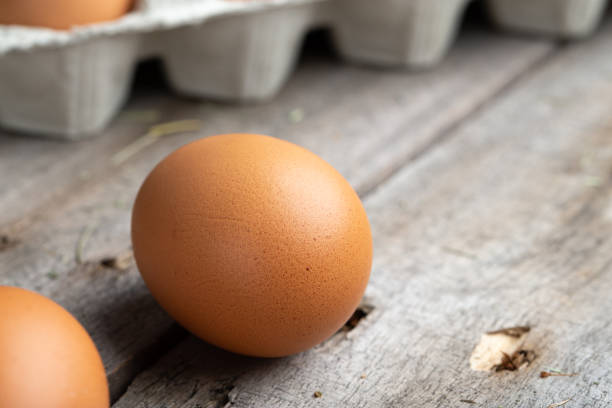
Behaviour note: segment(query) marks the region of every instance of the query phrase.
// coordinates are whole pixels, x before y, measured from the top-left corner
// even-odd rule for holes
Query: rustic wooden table
[[[546,407],[565,402],[565,407],[609,407],[612,400],[612,25],[610,21],[592,40],[567,45],[541,39],[515,37],[496,33],[484,24],[464,29],[448,59],[433,71],[418,73],[372,69],[345,64],[326,54],[305,57],[285,89],[274,101],[254,106],[235,106],[180,99],[167,90],[138,88],[126,108],[103,135],[87,141],[70,143],[0,134],[0,284],[19,285],[48,295],[69,309],[91,333],[104,359],[115,408],[154,407]],[[131,203],[146,173],[171,150],[202,136],[235,131],[257,132],[278,136],[307,147],[332,163],[359,191],[372,222],[376,257],[364,304],[366,315],[353,330],[344,330],[311,351],[283,359],[260,360],[233,355],[214,348],[185,333],[156,305],[126,253],[130,249],[129,226]],[[472,372],[468,358],[483,332],[517,324],[532,327],[525,346],[538,356],[529,366],[516,371]],[[152,124],[183,119],[201,119],[201,131],[165,135],[140,149],[132,148]],[[577,376],[539,378],[539,372],[553,369]]]

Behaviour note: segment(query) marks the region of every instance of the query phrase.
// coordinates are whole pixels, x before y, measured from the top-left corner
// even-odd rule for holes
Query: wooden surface
[[[606,407],[612,402],[612,175],[612,23],[590,41],[563,46],[545,40],[504,36],[480,26],[465,28],[450,56],[437,70],[421,73],[377,70],[347,65],[326,54],[305,57],[285,89],[274,102],[253,106],[232,106],[180,99],[166,90],[138,88],[125,110],[99,138],[74,144],[0,134],[0,284],[21,285],[52,297],[73,313],[91,333],[105,361],[115,407],[340,407],[470,406],[503,407],[543,407],[569,399],[565,407]],[[309,352],[283,359],[263,360],[240,357],[213,348],[185,333],[154,303],[133,264],[121,268],[101,266],[101,260],[128,252],[130,208],[135,192],[150,169],[173,149],[202,136],[233,131],[261,132],[288,139],[318,153],[344,174],[364,199],[374,232],[375,257],[371,280],[364,301],[372,310],[353,330],[341,332]],[[470,371],[469,357],[483,332],[515,325],[532,326],[526,345],[538,355],[529,367],[513,372],[486,373]],[[163,137],[119,165],[112,158],[154,124],[181,119],[200,119],[202,130]],[[538,378],[538,372],[553,369],[579,374],[573,377]]]

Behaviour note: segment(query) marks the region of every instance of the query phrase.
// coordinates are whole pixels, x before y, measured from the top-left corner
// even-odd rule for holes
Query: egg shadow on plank
[[[109,270],[93,266],[86,281],[89,286],[101,290],[93,290],[100,296],[83,299],[86,304],[76,304],[71,307],[72,311],[90,334],[99,351],[104,363],[110,388],[111,401],[115,401],[127,388],[136,375],[153,364],[170,349],[188,336],[187,332],[178,325],[173,320],[157,303],[138,276],[128,276],[137,273],[135,270],[122,272]]]
[[[223,402],[225,398],[229,398],[235,382],[242,374],[249,374],[250,379],[263,377],[280,363],[295,357],[277,358],[257,358],[244,356],[225,351],[196,338],[172,320],[153,298],[134,267],[123,271],[91,264],[79,272],[88,274],[87,281],[90,289],[99,285],[102,295],[94,299],[83,299],[89,305],[77,305],[76,313],[92,336],[105,362],[112,402],[119,400],[130,387],[134,387],[146,380],[165,382],[167,388],[182,387],[187,383],[192,386],[187,396],[194,392],[196,400]],[[319,347],[341,341],[372,309],[367,301],[362,303],[345,326]],[[299,359],[307,358],[306,353],[295,356]],[[78,309],[87,310],[86,314],[79,313]]]
[[[240,391],[241,385],[258,383],[267,377],[274,378],[276,368],[286,368],[288,364],[298,369],[320,349],[343,340],[348,332],[354,329],[375,307],[365,301],[358,308],[348,322],[329,339],[313,349],[291,356],[275,358],[260,358],[241,355],[222,350],[190,334],[147,370],[137,377],[130,386],[128,391],[113,407],[118,408],[125,408],[133,406],[144,399],[154,400],[161,406],[173,403],[179,395],[185,406],[212,406],[221,407],[233,401]]]
[[[195,403],[205,406],[224,406],[231,401],[235,384],[242,375],[254,373],[260,371],[265,372],[277,365],[284,358],[260,358],[245,356],[225,351],[207,343],[190,334],[186,339],[164,356],[148,370],[138,377],[130,386],[127,393],[114,405],[118,408],[133,406],[144,398],[151,398],[162,406],[166,403],[171,404],[180,395],[184,404]]]
[[[168,315],[158,304],[142,281],[129,279],[129,284],[124,285],[118,284],[111,296],[101,296],[95,299],[88,299],[89,307],[80,310],[88,310],[87,314],[79,313],[79,304],[74,312],[91,335],[104,361],[109,385],[112,404],[121,399],[128,389],[139,385],[141,377],[155,381],[167,382],[168,389],[188,383],[194,385],[187,395],[195,389],[205,390],[198,394],[197,400],[222,401],[233,388],[233,382],[240,374],[274,365],[277,359],[247,357],[222,350],[191,335]],[[121,272],[92,267],[88,277],[89,284],[94,286],[101,285],[115,274],[133,274],[134,270]],[[181,373],[178,380],[176,373]]]

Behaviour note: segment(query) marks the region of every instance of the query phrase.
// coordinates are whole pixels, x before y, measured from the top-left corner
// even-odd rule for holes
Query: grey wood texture
[[[569,47],[529,75],[485,109],[463,122],[446,138],[383,184],[365,202],[374,230],[375,262],[365,301],[375,308],[351,333],[341,333],[309,352],[283,359],[259,360],[231,355],[212,348],[190,337],[135,380],[123,397],[115,404],[115,408],[140,407],[441,407],[474,405],[492,407],[547,407],[567,400],[566,407],[608,407],[612,402],[612,154],[612,57],[612,25],[591,42]],[[517,325],[532,326],[526,345],[538,355],[530,366],[514,372],[482,373],[469,370],[469,357],[482,332]],[[578,374],[573,377],[538,378],[540,371],[555,369]]]
[[[474,110],[518,77],[527,68],[549,53],[553,45],[543,41],[530,41],[496,35],[476,28],[463,33],[448,60],[433,71],[410,74],[405,71],[370,69],[347,65],[328,58],[311,58],[300,66],[280,95],[270,103],[242,106],[213,104],[182,100],[170,95],[138,95],[106,132],[95,139],[72,143],[3,135],[0,139],[0,206],[0,225],[23,224],[30,213],[44,213],[49,205],[57,206],[64,201],[57,197],[73,197],[68,192],[92,184],[109,173],[109,158],[125,145],[144,134],[147,130],[146,113],[157,113],[156,123],[184,119],[203,119],[203,126],[199,136],[223,132],[249,131],[276,135],[301,144],[321,155],[336,166],[346,177],[363,190],[377,183],[380,167],[391,167],[388,160],[372,160],[372,150],[391,158],[395,167],[404,158],[423,148],[440,132]],[[150,167],[172,149],[194,139],[193,135],[184,135],[165,140],[144,159]],[[299,108],[307,119],[296,123],[290,119],[290,112]],[[411,138],[403,137],[408,132]]]
[[[592,42],[572,46],[557,57],[557,47],[543,41],[507,38],[476,30],[463,33],[450,58],[435,71],[420,74],[363,69],[324,59],[306,60],[278,99],[263,105],[238,107],[184,101],[162,94],[137,96],[107,133],[94,140],[72,144],[0,135],[0,232],[15,244],[0,246],[0,284],[13,284],[34,289],[57,300],[75,314],[92,335],[105,361],[113,398],[118,398],[137,373],[177,345],[156,364],[137,377],[116,407],[216,407],[231,403],[237,406],[444,406],[461,404],[458,399],[472,399],[486,406],[540,406],[573,397],[568,406],[605,406],[610,399],[610,299],[610,222],[610,119],[612,60],[606,57],[612,47],[609,28]],[[375,265],[366,300],[376,308],[351,333],[341,333],[310,352],[285,359],[269,360],[248,359],[222,352],[183,334],[152,300],[133,265],[126,270],[100,267],[99,260],[128,250],[130,207],[136,190],[153,165],[176,147],[201,136],[232,131],[262,132],[286,138],[319,153],[341,171],[364,197],[373,225],[376,247]],[[482,331],[526,322],[534,327],[529,340],[540,356],[527,371],[489,375],[469,371],[468,358]],[[204,121],[200,132],[165,137],[118,167],[110,163],[114,154],[146,131],[147,121],[130,119],[129,111],[159,111],[158,121],[195,118]],[[578,377],[538,379],[534,374],[541,368],[555,368],[581,372]],[[305,118],[297,123],[289,112],[303,110]]]
[[[380,71],[345,65],[325,58],[306,61],[278,99],[268,104],[238,107],[179,100],[172,96],[146,95],[136,99],[127,110],[156,109],[161,117],[158,121],[190,118],[203,119],[201,132],[164,137],[120,166],[111,165],[113,155],[145,132],[146,125],[120,117],[107,133],[94,140],[74,144],[4,136],[0,138],[0,202],[2,225],[0,232],[16,243],[0,253],[0,284],[13,284],[38,291],[60,302],[81,321],[98,345],[107,370],[113,398],[117,397],[141,368],[162,349],[179,340],[182,334],[149,295],[134,266],[125,270],[99,267],[100,259],[122,253],[130,247],[129,234],[130,207],[138,187],[150,169],[162,158],[177,147],[202,136],[233,131],[261,132],[282,137],[307,147],[324,157],[344,173],[357,189],[364,191],[441,136],[440,130],[451,127],[552,52],[554,46],[545,42],[507,38],[476,30],[465,34],[446,63],[433,72],[412,75],[399,71]],[[300,108],[307,117],[299,124],[290,119],[290,112]]]

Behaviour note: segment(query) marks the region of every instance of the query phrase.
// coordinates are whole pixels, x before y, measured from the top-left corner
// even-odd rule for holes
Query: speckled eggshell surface
[[[0,408],[109,408],[109,393],[104,368],[96,347],[85,330],[71,314],[54,302],[33,292],[14,287],[0,286]]]
[[[134,1],[130,0],[0,0],[0,24],[7,25],[20,25],[44,27],[65,30],[69,29],[73,26],[89,24],[117,19],[129,11]]]
[[[347,181],[327,163],[314,154],[294,144],[267,136],[243,134],[233,134],[209,137],[184,146],[168,156],[150,173],[140,190],[134,205],[132,223],[132,237],[136,261],[147,286],[163,308],[181,324],[201,338],[224,349],[247,355],[269,357],[285,356],[305,350],[325,340],[344,324],[358,305],[368,282],[372,259],[372,238],[366,213],[358,197]]]

